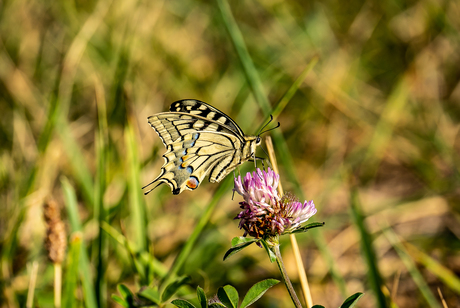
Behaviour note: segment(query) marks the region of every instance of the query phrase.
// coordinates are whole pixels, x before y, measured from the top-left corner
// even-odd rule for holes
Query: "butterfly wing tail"
[[[174,189],[170,183],[167,183],[169,182],[161,177],[164,176],[165,172],[165,170],[163,167],[161,170],[161,174],[158,176],[151,182],[143,187],[141,188],[143,189],[147,188],[152,185],[156,184],[154,187],[144,192],[144,195],[146,195],[156,188],[162,184],[166,183],[167,184],[174,190]]]
[[[144,192],[144,195],[146,195],[156,188],[162,184],[164,183],[162,182],[158,183],[156,184],[158,185],[156,185],[152,188],[147,191]],[[156,182],[158,181],[154,181],[143,187],[141,188],[143,189],[147,187]]]
[[[156,186],[144,193],[147,194],[152,190],[164,183],[171,187],[172,193],[176,195],[187,189],[188,190],[193,190],[197,188],[204,178],[205,174],[198,170],[194,173],[194,163],[202,159],[194,153],[186,154],[186,149],[189,146],[186,141],[180,141],[177,143],[169,145],[169,150],[163,155],[165,162],[161,169],[161,173],[150,183],[143,187],[143,189],[155,184]],[[186,145],[186,148],[182,147]]]

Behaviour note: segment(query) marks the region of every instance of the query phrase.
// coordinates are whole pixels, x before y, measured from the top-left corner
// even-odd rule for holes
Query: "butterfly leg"
[[[267,167],[271,167],[269,168],[273,169],[273,167],[269,160],[265,158],[260,157],[256,157],[256,159],[261,161],[263,169],[265,170],[265,163],[267,163]]]
[[[262,159],[261,158],[262,169],[265,170],[265,166],[264,161],[266,160]]]

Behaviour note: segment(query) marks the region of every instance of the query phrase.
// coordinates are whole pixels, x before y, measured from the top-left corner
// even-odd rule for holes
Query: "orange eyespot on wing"
[[[199,182],[197,178],[193,176],[191,176],[187,181],[186,183],[187,187],[193,190],[197,188],[199,184]]]

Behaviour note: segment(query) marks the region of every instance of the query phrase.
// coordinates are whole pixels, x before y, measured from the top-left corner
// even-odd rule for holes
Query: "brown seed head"
[[[58,204],[53,200],[48,200],[44,205],[44,218],[47,224],[47,233],[45,241],[45,246],[48,251],[48,258],[54,263],[62,263],[65,256],[65,252],[67,244],[67,238],[66,234],[65,225],[61,219]]]

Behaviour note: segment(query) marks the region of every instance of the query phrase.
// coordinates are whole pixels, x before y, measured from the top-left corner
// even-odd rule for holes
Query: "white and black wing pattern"
[[[174,102],[170,107],[170,112],[182,112],[200,116],[208,119],[216,121],[220,123],[225,126],[236,134],[242,137],[244,136],[244,134],[240,127],[227,115],[218,109],[203,102],[197,100],[187,99]]]
[[[221,111],[203,102],[195,100],[181,100],[172,104],[169,112],[156,114],[148,118],[148,122],[158,134],[166,147],[167,152],[163,155],[165,162],[161,169],[160,175],[144,188],[156,184],[152,189],[148,190],[145,194],[164,182],[171,187],[173,194],[180,194],[184,189],[192,190],[196,189],[208,174],[210,182],[219,182],[237,166],[254,156],[256,146],[260,144],[260,138],[256,136],[246,136],[235,122]]]

